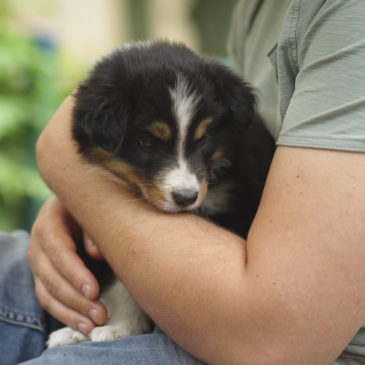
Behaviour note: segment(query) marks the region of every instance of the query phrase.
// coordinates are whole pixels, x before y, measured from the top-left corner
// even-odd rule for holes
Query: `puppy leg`
[[[145,333],[150,331],[150,321],[147,316],[131,296],[123,284],[116,278],[108,289],[102,294],[100,299],[105,305],[108,311],[109,318],[106,325],[95,327],[88,336],[85,335],[68,327],[60,329],[51,333],[47,342],[47,347],[50,348],[57,346],[70,345],[89,340],[94,341],[104,341],[127,337]]]
[[[55,331],[51,333],[46,344],[48,349],[54,347],[58,346],[69,345],[75,344],[88,340],[88,337],[82,333],[73,329],[69,327],[65,327]]]
[[[107,324],[104,326],[95,327],[91,332],[89,336],[92,341],[103,341],[132,336],[148,332],[150,329],[150,322],[147,316],[131,296],[123,284],[117,279],[112,284],[102,295],[100,299],[105,305],[108,311],[109,317]]]

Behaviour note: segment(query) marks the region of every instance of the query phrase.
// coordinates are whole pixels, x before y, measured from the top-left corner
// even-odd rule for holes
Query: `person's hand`
[[[81,238],[82,234],[80,227],[55,196],[49,199],[42,207],[32,229],[28,254],[29,265],[34,276],[36,294],[43,308],[60,321],[75,329],[79,330],[84,333],[89,333],[95,325],[103,324],[106,320],[107,316],[106,310],[102,303],[96,300],[99,294],[99,286],[97,281],[76,252],[75,239]],[[97,247],[88,235],[84,233],[84,243],[86,252],[95,259],[101,259],[102,257]]]

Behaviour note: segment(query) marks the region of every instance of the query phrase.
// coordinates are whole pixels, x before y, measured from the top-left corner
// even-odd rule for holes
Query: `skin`
[[[34,276],[36,294],[45,309],[62,322],[67,323],[83,332],[88,332],[97,324],[102,324],[106,321],[107,315],[105,307],[96,299],[99,293],[99,284],[76,253],[76,245],[74,240],[79,238],[83,234],[78,224],[54,195],[42,207],[32,228],[31,236],[28,253],[28,260]],[[90,238],[84,233],[84,243],[87,253],[95,259],[102,259],[102,255]],[[58,300],[59,296],[67,298],[66,302]]]
[[[340,354],[365,319],[365,209],[365,154],[278,146],[270,171],[260,206],[246,242],[239,237],[196,216],[189,214],[164,214],[152,208],[112,182],[91,172],[77,154],[70,136],[70,112],[74,101],[69,97],[52,118],[39,139],[37,146],[37,157],[40,173],[62,203],[55,200],[48,204],[64,205],[91,237],[100,251],[143,308],[167,334],[190,353],[211,364],[329,364]],[[56,237],[49,242],[47,250],[40,241],[44,240],[45,223],[52,221],[49,217],[41,219],[42,211],[37,225],[43,226],[34,230],[29,255],[31,266],[38,282],[37,293],[41,303],[54,315],[76,329],[83,322],[87,333],[93,325],[87,315],[98,293],[97,283],[75,254],[70,236],[58,220]],[[88,283],[92,293],[86,301],[81,289],[84,283]],[[42,255],[47,257],[51,267],[42,267]],[[98,307],[101,322],[106,317],[102,307]]]

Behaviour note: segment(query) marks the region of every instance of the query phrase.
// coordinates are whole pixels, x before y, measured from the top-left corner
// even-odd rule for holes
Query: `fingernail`
[[[90,286],[87,284],[83,284],[81,290],[82,288],[82,293],[88,298],[90,298]]]
[[[97,314],[98,314],[96,309],[94,308],[93,308],[89,310],[89,317],[95,322],[97,322]]]
[[[85,334],[88,332],[86,330],[87,328],[86,324],[82,323],[79,323],[78,326],[77,325],[79,331]]]

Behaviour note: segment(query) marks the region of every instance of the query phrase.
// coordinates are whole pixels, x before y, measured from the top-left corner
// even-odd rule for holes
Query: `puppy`
[[[219,63],[198,56],[182,44],[161,41],[131,44],[118,49],[98,63],[87,80],[75,92],[76,103],[73,113],[73,126],[72,133],[80,154],[95,171],[134,191],[136,195],[155,207],[167,213],[190,212],[200,215],[246,238],[260,200],[264,184],[274,151],[274,141],[260,120],[254,116],[255,99],[250,87],[227,68]],[[80,342],[86,340],[99,341],[139,334],[149,331],[149,320],[119,280],[114,280],[101,295],[101,300],[105,303],[110,317],[106,326],[96,327],[88,337],[70,328],[65,328],[52,333],[48,342],[48,347]]]

